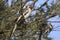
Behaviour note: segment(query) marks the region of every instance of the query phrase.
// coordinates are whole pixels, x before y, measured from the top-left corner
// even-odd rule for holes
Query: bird
[[[25,19],[29,17],[32,11],[33,6],[31,5],[27,6],[24,6],[23,9],[27,9],[27,10],[23,12],[23,14],[18,17],[16,21],[17,24],[19,24],[23,22],[24,22]]]
[[[33,10],[33,1],[30,1],[26,3],[26,5],[23,7],[23,10],[24,10],[23,14],[19,16],[18,18],[16,19],[16,23],[19,24],[23,22],[23,20],[24,20],[30,16],[32,10]],[[32,2],[30,3],[30,2]],[[25,10],[24,9],[25,9]]]
[[[13,35],[18,25],[20,26],[23,22],[24,24],[25,19],[29,17],[33,9],[33,4],[29,4],[31,5],[26,5],[22,8],[24,9],[25,9],[25,10],[22,15],[19,16],[16,20],[14,28],[13,28],[10,36]]]

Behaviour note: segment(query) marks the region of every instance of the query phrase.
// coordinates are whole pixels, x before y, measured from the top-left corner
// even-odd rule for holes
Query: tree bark
[[[40,30],[39,39],[37,40],[43,40],[41,39],[42,35],[42,30]]]

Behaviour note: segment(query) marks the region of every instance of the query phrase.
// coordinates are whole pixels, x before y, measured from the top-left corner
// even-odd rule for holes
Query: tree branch
[[[56,16],[57,15],[57,11],[56,13],[49,15],[49,17],[48,18],[44,18],[40,19],[37,21],[30,22],[27,24],[30,24],[38,22],[46,21],[51,18]],[[45,15],[44,13],[43,17]]]

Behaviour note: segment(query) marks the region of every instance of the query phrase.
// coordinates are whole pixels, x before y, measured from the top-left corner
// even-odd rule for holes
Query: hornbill
[[[21,26],[21,24],[22,24],[26,18],[28,18],[30,15],[33,8],[33,5],[32,4],[27,6],[26,5],[22,8],[25,9],[27,11],[23,12],[23,15],[21,15],[16,20],[14,28],[13,28],[10,36],[13,34],[13,35],[17,27],[17,25]],[[27,10],[26,9],[27,9]]]

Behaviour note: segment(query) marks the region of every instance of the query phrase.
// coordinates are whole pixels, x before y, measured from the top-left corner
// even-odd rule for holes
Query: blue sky
[[[49,37],[53,38],[53,40],[60,40],[60,34],[59,36],[60,32],[60,31],[53,31],[49,34],[48,38]],[[40,7],[46,0],[37,0],[39,1],[35,4],[36,8]],[[55,21],[59,21],[60,19],[57,15],[56,17],[54,17],[48,20]],[[60,23],[50,23],[54,26],[52,27],[56,27],[60,26]],[[48,3],[49,6],[51,6],[52,0],[50,0]],[[9,5],[11,5],[11,0],[8,1]],[[58,30],[59,30],[59,28],[55,28]],[[55,0],[54,4],[56,1],[57,0]]]
[[[60,32],[60,23],[52,23],[52,24],[55,29],[56,30],[58,31],[52,31],[49,35],[49,37],[53,38],[53,40],[60,40],[60,34],[59,36]],[[50,19],[48,20],[55,21],[59,21],[60,20],[59,16],[56,16]]]

